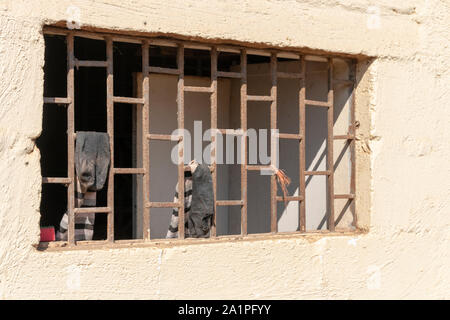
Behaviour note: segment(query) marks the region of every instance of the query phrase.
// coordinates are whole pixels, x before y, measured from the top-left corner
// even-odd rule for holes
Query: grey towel
[[[91,132],[77,132],[75,152],[76,185],[75,192],[75,207],[96,207],[96,192],[102,189],[106,180],[110,162],[109,136],[105,133]],[[75,232],[75,241],[88,240],[92,240],[94,231],[95,213],[79,213],[74,216]],[[67,241],[68,217],[68,213],[65,212],[60,222],[59,230],[56,235],[56,241]]]
[[[75,160],[75,168],[80,184],[82,194],[88,190],[93,191],[97,191],[102,189],[106,180],[110,161],[110,156],[109,137],[107,133],[93,132],[88,132],[78,131],[76,137]]]
[[[192,199],[190,211],[188,218],[188,222],[189,232],[191,237],[207,237],[210,229],[214,212],[214,197],[212,177],[209,167],[205,164],[199,164],[198,166],[192,174]]]

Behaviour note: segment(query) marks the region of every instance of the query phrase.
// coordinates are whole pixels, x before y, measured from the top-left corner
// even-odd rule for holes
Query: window
[[[210,167],[213,179],[215,200],[215,220],[210,237],[234,236],[241,237],[251,234],[302,233],[320,230],[334,231],[354,229],[356,225],[355,202],[355,108],[354,97],[356,60],[334,56],[314,56],[274,49],[256,49],[237,46],[115,34],[97,33],[46,27],[44,31],[46,47],[45,65],[43,131],[37,143],[40,149],[43,181],[41,205],[41,225],[57,227],[65,210],[69,217],[67,246],[79,245],[74,236],[74,215],[87,212],[96,214],[94,243],[144,242],[164,238],[173,208],[180,208],[179,240],[184,238],[184,203],[182,195],[177,203],[173,201],[176,183],[182,186],[188,162],[200,153]],[[97,206],[92,208],[75,208],[74,159],[75,138],[78,131],[105,131],[110,137],[111,162],[106,185],[97,195]],[[286,197],[277,183],[274,168],[281,168],[291,179]]]

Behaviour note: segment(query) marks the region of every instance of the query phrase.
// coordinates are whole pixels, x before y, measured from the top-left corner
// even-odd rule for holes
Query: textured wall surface
[[[1,0],[0,8],[0,299],[18,298],[250,298],[450,298],[450,166],[450,112],[448,106],[450,99],[450,3],[434,0],[412,0],[394,4],[386,0],[285,0],[219,1],[177,0],[173,1],[113,0],[84,1],[38,0]],[[374,57],[372,64],[361,62],[360,82],[357,94],[357,119],[361,122],[358,145],[358,204],[361,226],[369,231],[361,234],[282,237],[276,239],[192,244],[180,246],[156,246],[97,250],[37,251],[33,245],[38,244],[41,179],[38,149],[34,145],[34,139],[40,135],[42,117],[44,46],[41,26],[64,20],[76,20],[84,26],[133,31],[170,33],[209,39],[254,42],[268,45],[314,49]],[[194,286],[187,274],[201,273],[204,277]]]

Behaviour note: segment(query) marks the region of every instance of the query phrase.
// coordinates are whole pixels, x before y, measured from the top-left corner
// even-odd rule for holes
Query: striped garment
[[[95,213],[79,213],[75,215],[75,241],[90,240],[94,239],[93,238],[95,217]],[[85,207],[96,207],[96,198],[97,192],[93,191],[88,191],[84,193],[79,192],[81,188],[78,178],[76,178],[75,205],[76,208]],[[67,236],[68,222],[68,214],[66,210],[60,223],[59,230],[56,234],[56,241],[67,241],[68,235]]]
[[[185,238],[189,237],[190,235],[188,227],[189,213],[191,208],[192,198],[192,176],[191,172],[187,171],[185,173],[184,203],[185,223]],[[178,214],[178,208],[173,208],[172,214],[170,223],[166,238],[178,238],[178,225],[179,221]],[[174,198],[174,202],[179,202],[178,195],[178,184],[177,182],[176,189]]]

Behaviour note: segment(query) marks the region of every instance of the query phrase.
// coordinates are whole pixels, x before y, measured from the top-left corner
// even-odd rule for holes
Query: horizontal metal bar
[[[184,45],[185,48],[187,49],[191,49],[207,51],[211,51],[212,49],[210,45],[200,44],[186,42]]]
[[[305,175],[330,175],[331,173],[331,171],[305,171]]]
[[[295,60],[300,60],[300,54],[289,52],[283,51],[279,51],[281,52],[277,52],[277,58],[285,58]]]
[[[270,50],[258,49],[249,49],[251,48],[247,49],[247,55],[265,56],[270,57],[272,53]]]
[[[56,27],[51,27],[45,26],[44,33],[44,34],[63,35],[67,36],[71,33],[75,37],[80,37],[97,40],[104,40],[104,35],[97,33],[85,31],[73,30],[69,30]]]
[[[228,72],[218,71],[217,74],[218,77],[231,78],[241,78],[241,73],[239,72]]]
[[[108,207],[83,207],[81,208],[74,208],[74,212],[75,214],[92,213],[108,213],[112,212],[112,209]]]
[[[336,135],[332,138],[335,140],[351,140],[355,139],[355,136],[353,135]]]
[[[218,52],[221,53],[219,52],[235,53],[240,55],[241,51],[241,48],[237,46],[233,46],[221,45],[216,47]]]
[[[80,67],[106,67],[108,66],[108,62],[106,61],[102,61],[84,60],[79,60],[75,59],[75,65],[77,68]]]
[[[278,202],[288,201],[286,202],[295,201],[304,201],[304,197],[302,196],[288,196],[285,198],[282,196],[278,196],[276,197]]]
[[[297,73],[281,72],[277,72],[277,76],[278,78],[295,79],[303,79],[303,74],[301,73]]]
[[[268,170],[273,171],[272,167],[267,165],[248,165],[247,164],[246,169],[250,171],[255,171]]]
[[[355,197],[355,195],[353,194],[335,194],[334,197],[336,199],[354,199]]]
[[[145,169],[143,168],[114,168],[114,173],[117,174],[143,174],[145,173]]]
[[[310,100],[305,100],[305,104],[310,106],[325,107],[330,107],[331,105],[331,103],[329,102],[318,101]]]
[[[148,70],[149,70],[150,73],[167,74],[178,75],[180,74],[180,70],[178,69],[169,68],[155,67],[149,66]]]
[[[184,40],[175,39],[171,40],[160,39],[150,36],[123,33],[121,32],[109,32],[99,31],[95,32],[83,30],[70,30],[59,27],[55,27],[45,26],[43,32],[45,34],[61,35],[65,36],[72,34],[76,37],[80,37],[105,41],[105,37],[110,37],[114,41],[136,43],[141,43],[144,41],[148,41],[150,45],[155,46],[176,47],[182,44],[187,47],[200,48],[203,50],[210,50],[214,45],[200,41]],[[281,48],[272,48],[252,49],[244,46],[245,44],[240,45],[226,44],[216,46],[218,52],[227,52],[239,54],[243,48],[251,55],[256,55],[269,56],[276,51],[277,56],[281,58],[299,59],[303,53],[301,51],[292,49],[292,51],[288,52]],[[306,55],[304,60],[326,62],[327,60],[326,56],[316,55]],[[335,58],[346,59],[346,56],[337,56]]]
[[[127,43],[142,44],[143,41],[141,39],[137,38],[133,38],[121,36],[113,36],[112,39],[113,42],[122,42]]]
[[[152,140],[173,141],[178,141],[182,140],[183,137],[178,135],[174,135],[156,134],[148,134],[147,137],[147,139]]]
[[[328,62],[327,58],[325,57],[313,55],[306,55],[305,57],[305,61],[309,61],[322,62]]]
[[[226,135],[242,135],[243,133],[244,132],[240,129],[217,129],[221,134]]]
[[[216,202],[216,206],[240,206],[244,205],[244,201],[242,200],[217,200]]]
[[[247,95],[247,100],[250,101],[272,101],[275,99],[271,96],[265,96],[251,95]]]
[[[72,183],[70,178],[49,177],[43,177],[42,179],[42,183],[45,184],[70,184]]]
[[[69,104],[71,102],[69,98],[57,97],[44,97],[44,103],[49,104]]]
[[[125,97],[114,96],[113,98],[112,96],[113,102],[118,103],[136,104],[142,104],[144,103],[144,99],[143,98],[139,98]]]
[[[187,92],[207,93],[212,93],[213,91],[214,90],[210,87],[206,87],[192,86],[184,86],[184,91]]]
[[[294,134],[282,133],[278,133],[278,138],[283,139],[288,139],[301,140],[303,139],[303,135],[299,134]]]
[[[145,207],[150,208],[176,208],[180,207],[180,204],[175,202],[147,202],[145,205]]]

